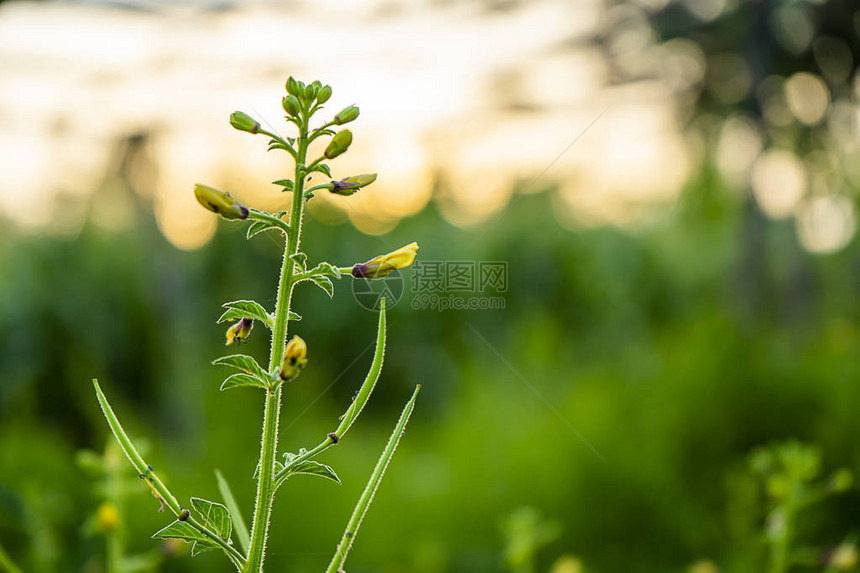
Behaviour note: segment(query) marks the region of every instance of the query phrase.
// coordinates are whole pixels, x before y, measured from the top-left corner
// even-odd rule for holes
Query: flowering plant
[[[256,475],[257,487],[251,526],[248,530],[229,487],[221,474],[217,476],[224,504],[192,496],[189,506],[181,503],[139,453],[121,425],[98,382],[94,380],[96,394],[109,425],[123,451],[157,499],[177,518],[152,537],[181,539],[192,543],[192,555],[219,548],[241,573],[260,573],[263,569],[273,499],[278,488],[293,474],[317,475],[340,483],[334,469],[315,460],[322,452],[339,443],[361,413],[376,384],[382,366],[386,334],[385,300],[381,300],[375,354],[368,374],[334,430],[326,435],[315,447],[277,456],[278,427],[283,385],[296,379],[308,363],[308,344],[298,335],[286,342],[289,322],[301,319],[290,307],[295,286],[307,282],[322,288],[331,297],[335,293],[333,280],[347,274],[358,280],[374,280],[413,263],[419,246],[415,243],[351,267],[339,267],[324,261],[311,267],[301,249],[303,207],[319,190],[347,196],[374,182],[377,174],[364,174],[305,188],[306,178],[316,172],[332,178],[328,161],[346,152],[353,140],[349,129],[334,130],[360,116],[358,106],[348,106],[322,125],[311,128],[311,120],[332,95],[331,87],[316,81],[307,85],[289,77],[282,103],[287,122],[294,124],[297,136],[285,138],[266,130],[249,115],[237,111],[230,116],[230,124],[237,130],[269,137],[268,150],[285,150],[295,163],[293,178],[274,182],[291,195],[291,209],[272,213],[241,205],[231,194],[200,183],[193,190],[200,205],[230,221],[248,221],[247,238],[270,231],[284,237],[285,246],[274,311],[250,299],[228,302],[218,322],[236,322],[226,331],[226,345],[240,344],[250,336],[256,323],[272,331],[268,368],[262,367],[253,356],[238,354],[223,356],[212,363],[236,370],[221,383],[221,390],[245,387],[261,389],[265,395],[261,449]],[[352,514],[326,573],[340,571],[359,527],[411,415],[420,386],[416,386]],[[331,138],[322,156],[308,161],[309,145],[319,137]]]

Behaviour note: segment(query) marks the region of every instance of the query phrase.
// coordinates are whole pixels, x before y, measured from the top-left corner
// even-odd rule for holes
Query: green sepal
[[[231,321],[240,318],[251,318],[259,321],[270,329],[273,329],[273,320],[271,315],[257,302],[250,300],[239,300],[222,304],[222,307],[227,309],[217,321],[219,324],[227,321]]]

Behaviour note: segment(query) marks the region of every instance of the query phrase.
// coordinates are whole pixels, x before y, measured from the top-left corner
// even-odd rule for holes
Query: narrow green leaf
[[[302,316],[297,313],[289,310],[288,315],[288,319],[291,321],[298,321],[302,320]]]
[[[274,181],[273,183],[274,185],[278,185],[284,187],[283,191],[292,191],[293,187],[293,181],[289,179],[281,179],[283,180]]]
[[[415,404],[421,386],[417,385],[411,398],[404,408],[398,421],[376,465],[366,486],[353,511],[347,526],[326,573],[334,573],[343,569],[343,565],[351,549],[360,526],[367,512],[390,461],[404,433]]]
[[[147,471],[147,465],[136,449],[124,430],[101,389],[97,380],[93,379],[94,386],[98,401],[107,420],[110,428],[126,456],[138,472],[142,474]]]
[[[267,389],[268,387],[266,384],[254,376],[243,373],[236,373],[226,378],[222,383],[219,389],[222,391],[234,388],[245,387],[253,387]]]
[[[333,298],[334,292],[334,287],[333,283],[330,278],[324,275],[311,275],[308,279],[318,286],[327,293],[330,298]]]
[[[329,479],[339,484],[341,483],[337,475],[331,467],[312,460],[305,460],[292,465],[287,465],[283,474],[279,476],[279,482],[293,475],[315,475]]]
[[[384,357],[386,337],[386,300],[381,298],[376,346],[372,363],[369,371],[361,387],[349,407],[341,418],[341,423],[334,433],[338,438],[342,438],[360,414],[374,389],[382,368]]]
[[[240,300],[224,303],[222,307],[228,309],[218,320],[218,323],[234,320],[245,317],[254,319],[259,321],[267,327],[271,329],[273,325],[272,317],[265,309],[262,305],[252,300]]]
[[[249,530],[243,517],[230,487],[228,483],[221,472],[216,469],[215,474],[219,489],[226,506],[230,512],[236,536],[243,551],[247,553],[250,542],[250,537]]]
[[[260,382],[267,385],[270,380],[269,374],[259,366],[257,362],[250,356],[242,354],[235,354],[221,357],[213,361],[212,364],[217,365],[221,365],[237,369],[245,373],[258,378]]]

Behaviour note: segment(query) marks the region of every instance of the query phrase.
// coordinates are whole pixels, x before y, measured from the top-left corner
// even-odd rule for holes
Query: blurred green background
[[[673,198],[652,201],[634,225],[559,219],[559,183],[550,175],[507,183],[512,197],[497,214],[465,227],[452,221],[445,177],[432,178],[433,200],[384,235],[366,235],[342,219],[310,214],[303,242],[310,259],[347,265],[416,240],[425,261],[506,261],[509,275],[503,310],[441,310],[414,308],[408,270],[405,294],[390,314],[388,349],[380,385],[351,435],[322,458],[339,472],[343,485],[298,476],[277,493],[266,569],[299,572],[322,571],[412,386],[423,384],[417,408],[347,563],[350,572],[591,572],[763,571],[769,568],[767,514],[781,490],[749,464],[752,451],[792,438],[816,448],[823,480],[841,467],[860,472],[860,299],[860,244],[854,236],[860,111],[855,58],[860,56],[860,13],[851,1],[814,2],[621,3],[605,9],[639,9],[657,41],[695,43],[708,65],[701,81],[676,103],[685,136],[697,143],[700,156]],[[223,353],[224,328],[215,324],[222,302],[249,297],[271,307],[282,247],[271,235],[244,240],[244,225],[219,222],[212,240],[195,250],[181,250],[165,237],[153,199],[138,190],[131,168],[150,134],[117,139],[99,180],[91,188],[76,232],[31,229],[7,210],[0,232],[0,543],[25,571],[104,571],[105,548],[96,511],[113,486],[91,467],[108,444],[110,438],[89,381],[98,378],[129,434],[146,442],[151,462],[178,496],[220,499],[212,470],[221,469],[250,518],[263,398],[254,391],[217,392],[225,373],[207,364]],[[315,445],[333,426],[366,374],[377,316],[355,302],[348,279],[339,281],[334,300],[307,286],[298,288],[293,306],[305,319],[290,326],[309,343],[309,367],[285,392],[280,445],[282,452]],[[194,557],[148,538],[168,521],[133,471],[112,453],[107,463],[124,493],[120,514],[130,554],[152,553],[160,571],[230,571],[229,563],[214,552]],[[795,544],[812,556],[791,571],[822,571],[832,549],[860,528],[860,494],[850,488],[804,509],[794,527]],[[722,164],[725,148],[745,150],[725,134],[739,131],[760,141],[732,170]],[[102,204],[123,205],[124,223],[115,229],[92,216]],[[772,78],[794,78],[810,99],[772,109],[794,92]],[[262,360],[269,342],[258,327],[244,350]],[[786,161],[752,166],[762,149],[791,154]],[[794,204],[780,193],[794,193],[798,163],[806,183]],[[742,66],[709,84],[708,75],[728,62]],[[814,116],[819,83],[828,91],[823,113]],[[746,88],[719,91],[746,69]],[[619,67],[613,82],[636,82]]]

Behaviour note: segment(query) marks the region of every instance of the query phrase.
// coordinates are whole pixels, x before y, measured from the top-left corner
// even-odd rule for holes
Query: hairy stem
[[[269,372],[278,365],[285,348],[292,291],[299,270],[291,257],[299,251],[302,221],[304,176],[303,170],[308,147],[307,126],[307,117],[299,125],[299,134],[291,212],[283,262],[281,268],[270,354]],[[261,573],[263,565],[274,491],[274,475],[281,397],[281,386],[275,390],[267,392],[264,413],[263,431],[261,440],[260,469],[248,556],[243,573]]]

